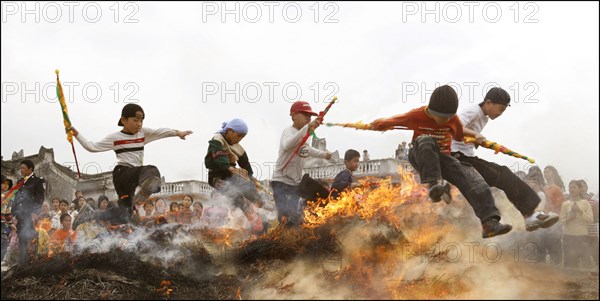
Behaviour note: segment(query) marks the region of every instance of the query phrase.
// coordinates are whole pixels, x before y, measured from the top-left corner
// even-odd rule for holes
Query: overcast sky
[[[592,191],[598,193],[599,97],[598,3],[498,2],[409,2],[401,3],[291,2],[118,3],[114,2],[2,2],[1,53],[2,98],[1,145],[3,159],[10,159],[12,152],[23,149],[26,156],[38,153],[40,145],[54,149],[56,162],[71,166],[74,158],[65,136],[61,113],[54,91],[55,69],[60,69],[72,124],[92,142],[121,129],[116,125],[124,103],[137,101],[146,111],[145,127],[167,127],[195,132],[185,141],[170,137],[145,146],[145,164],[155,164],[168,181],[208,179],[203,162],[210,139],[223,121],[240,117],[249,124],[249,133],[242,142],[261,179],[270,178],[277,155],[281,131],[290,124],[289,107],[297,99],[308,101],[316,112],[322,110],[333,94],[339,98],[326,117],[326,122],[369,122],[377,118],[393,116],[425,104],[436,85],[452,84],[460,94],[460,109],[481,101],[488,87],[500,84],[514,100],[503,116],[487,124],[483,135],[537,161],[538,166],[556,165],[566,185],[572,179],[586,179]],[[327,139],[328,150],[368,149],[372,159],[391,157],[400,141],[409,141],[413,132],[393,131],[383,133],[322,126],[315,133]],[[110,171],[116,162],[114,152],[90,153],[74,142],[81,169],[88,173]],[[528,162],[480,148],[476,155],[526,172]]]

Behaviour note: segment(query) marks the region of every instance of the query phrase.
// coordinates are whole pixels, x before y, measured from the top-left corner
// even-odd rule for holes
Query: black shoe
[[[503,224],[499,222],[500,221],[495,218],[491,218],[482,224],[482,237],[485,238],[489,238],[507,233],[512,229],[512,226],[508,224]]]
[[[432,201],[436,203],[442,201],[440,200],[444,200],[448,205],[451,202],[450,185],[449,183],[442,180],[443,181],[439,181],[435,184],[430,184],[429,191],[429,196]]]

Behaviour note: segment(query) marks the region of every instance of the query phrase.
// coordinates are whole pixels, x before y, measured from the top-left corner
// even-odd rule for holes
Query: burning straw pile
[[[179,256],[165,259],[157,258],[175,250],[167,248],[150,250],[151,244],[141,245],[137,252],[130,248],[114,247],[104,253],[93,253],[86,251],[76,256],[64,253],[48,258],[43,255],[12,268],[2,276],[2,299],[133,299],[168,299],[173,297],[179,299],[234,299],[239,283],[236,277],[227,275],[216,275],[211,256],[200,243],[187,242],[178,246]],[[152,237],[162,236],[161,232],[175,230],[171,229],[158,229],[149,235]]]
[[[450,205],[434,204],[427,199],[427,190],[414,182],[413,174],[400,171],[402,178],[401,185],[392,185],[391,180],[368,179],[359,187],[344,193],[336,200],[320,200],[307,206],[301,228],[276,227],[260,237],[245,238],[240,229],[222,228],[197,228],[173,224],[156,225],[140,230],[135,227],[115,229],[109,239],[101,240],[97,247],[89,248],[73,256],[62,254],[49,258],[41,257],[14,267],[2,276],[2,299],[373,299],[490,298],[565,298],[563,276],[550,267],[544,267],[544,278],[536,281],[540,266],[524,265],[508,256],[493,262],[482,260],[480,256],[456,259],[451,249],[440,247],[473,238],[471,244],[482,243],[479,225],[466,203],[453,190],[454,202]],[[583,288],[568,294],[569,298],[598,297],[596,276],[594,289],[588,294],[582,294]],[[557,292],[548,294],[549,290],[531,291],[534,286],[552,287]],[[508,240],[505,249],[515,243]],[[496,239],[495,244],[500,246],[503,242]]]

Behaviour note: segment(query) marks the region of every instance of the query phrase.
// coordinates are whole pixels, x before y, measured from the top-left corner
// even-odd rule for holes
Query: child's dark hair
[[[71,215],[67,213],[63,213],[65,214],[61,214],[60,218],[60,222],[62,223],[66,217],[71,217]]]
[[[435,89],[431,94],[428,106],[429,111],[434,115],[441,117],[451,118],[456,113],[458,106],[458,96],[455,90],[451,86],[447,85],[443,85]]]
[[[2,181],[2,183],[6,183],[8,186],[8,190],[10,190],[11,189],[13,185],[13,181],[9,178],[3,176]]]
[[[64,199],[60,199],[59,203],[59,207],[61,203],[63,203],[67,205],[67,208],[69,208],[69,204],[70,205],[68,201]]]
[[[108,204],[109,200],[109,198],[105,195],[100,195],[98,198],[97,203],[97,207],[100,208],[100,206],[102,202],[102,201],[106,200]]]
[[[345,152],[344,159],[345,161],[349,161],[356,157],[360,158],[360,153],[357,151],[353,149],[350,149]]]
[[[28,169],[34,170],[34,165],[32,161],[28,159],[24,160],[19,163],[22,165],[26,165]]]
[[[551,165],[547,165],[544,170],[548,169],[549,170],[554,174],[553,182],[554,182],[553,184],[557,185],[564,193],[565,189],[565,186],[563,181],[559,174],[557,169],[553,166]]]

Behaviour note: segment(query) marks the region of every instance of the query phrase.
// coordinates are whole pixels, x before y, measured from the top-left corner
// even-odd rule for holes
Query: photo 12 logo
[[[309,85],[302,85],[296,82],[249,82],[245,83],[235,82],[202,82],[202,90],[201,99],[203,103],[218,101],[224,103],[231,101],[238,103],[243,102],[252,103],[256,103],[267,100],[270,103],[274,103],[276,99],[283,98],[286,102],[291,103],[305,97],[312,98],[315,103],[331,101],[332,97],[336,95],[340,89],[336,82],[329,82],[323,83],[315,82]],[[307,89],[310,93],[304,93]]]
[[[494,87],[500,87],[507,91],[511,96],[511,103],[517,103],[521,102],[525,104],[532,103],[540,103],[536,96],[540,89],[537,83],[533,82],[524,82],[526,83],[515,82],[511,83],[507,88],[495,82],[473,82],[461,82],[463,83],[454,82],[446,83],[455,90],[461,102],[478,103],[482,101],[489,90]],[[403,82],[401,85],[401,95],[402,102],[406,103],[410,99],[416,99],[423,103],[427,103],[433,91],[443,84],[436,82],[433,86],[427,82]]]
[[[138,23],[137,15],[139,11],[139,7],[137,3],[133,2],[99,2],[85,2],[83,3],[75,1],[63,2],[22,2],[2,1],[1,7],[2,11],[2,23],[13,22],[17,22],[26,23],[30,22],[39,23],[52,23],[63,22],[74,23],[78,22],[97,23],[104,20],[116,23]]]
[[[415,21],[423,23],[429,22],[442,23],[449,23],[466,22],[473,23],[481,21],[489,23],[496,23],[511,16],[512,23],[537,23],[540,21],[535,17],[539,11],[539,7],[537,3],[533,2],[504,2],[501,4],[497,2],[478,2],[470,1],[468,2],[444,2],[443,4],[439,2],[402,2],[401,16],[403,24],[411,21]]]
[[[539,262],[544,259],[539,259],[540,246],[533,242],[516,242],[507,248],[496,242],[490,242],[482,244],[478,242],[452,242],[428,244],[423,244],[408,242],[400,245],[401,262],[406,262],[414,258],[418,258],[421,262],[470,263],[482,262],[491,263],[495,263],[508,256],[516,263],[534,263]]]
[[[302,20],[309,20],[315,23],[338,23],[339,21],[336,17],[339,10],[338,4],[334,2],[314,2],[310,3],[286,2],[282,3],[278,2],[244,2],[243,4],[239,2],[227,2],[202,2],[202,22],[205,23],[213,21],[218,21],[222,23],[230,22],[241,23],[241,22],[248,23],[266,22],[271,23],[282,21],[289,23],[296,23]]]
[[[140,89],[137,83],[133,82],[127,82],[123,83],[115,82],[108,84],[102,84],[95,82],[61,82],[65,96],[66,101],[70,103],[82,100],[89,103],[96,103],[100,101],[103,95],[107,95],[112,96],[112,101],[116,103],[123,102],[130,103],[134,103],[138,102],[136,95]],[[56,82],[50,82],[42,83],[38,82],[32,83],[20,82],[2,82],[1,92],[2,94],[2,103],[6,103],[9,101],[20,101],[21,103],[32,102],[40,103],[42,101],[50,103],[54,103],[58,102],[56,91],[57,86]]]

